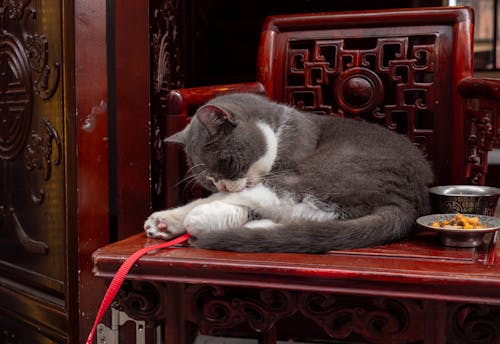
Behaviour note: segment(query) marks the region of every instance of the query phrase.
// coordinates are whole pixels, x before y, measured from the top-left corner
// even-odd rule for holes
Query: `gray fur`
[[[413,231],[416,217],[429,212],[427,186],[434,180],[430,167],[417,148],[404,136],[393,132],[379,125],[343,118],[328,117],[304,112],[269,101],[263,97],[251,94],[230,94],[213,99],[207,104],[222,110],[225,116],[215,118],[209,125],[211,130],[195,116],[189,126],[170,140],[183,143],[198,182],[206,188],[215,191],[213,186],[206,178],[207,173],[218,174],[225,178],[236,178],[245,174],[249,166],[263,155],[266,149],[263,136],[255,124],[258,120],[267,123],[279,136],[278,155],[271,172],[261,182],[279,195],[292,195],[295,200],[314,199],[318,207],[326,210],[334,208],[341,213],[340,219],[324,222],[301,221],[286,223],[271,229],[228,228],[224,230],[209,232],[192,241],[197,247],[237,251],[298,252],[314,252],[372,246],[403,239]],[[231,159],[229,164],[217,165],[221,159]],[[214,131],[212,125],[224,129]]]

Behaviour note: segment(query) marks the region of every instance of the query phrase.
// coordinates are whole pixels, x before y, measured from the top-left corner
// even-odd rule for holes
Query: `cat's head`
[[[209,103],[198,110],[187,127],[183,130],[169,137],[164,141],[182,144],[185,149],[190,166],[191,172],[196,178],[199,184],[212,191],[237,192],[260,182],[262,177],[270,172],[277,153],[277,138],[270,126],[252,116],[244,105],[231,103],[226,104],[218,102],[213,104]]]

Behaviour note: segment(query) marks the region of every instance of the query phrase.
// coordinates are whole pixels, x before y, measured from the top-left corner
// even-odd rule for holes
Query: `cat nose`
[[[223,182],[219,182],[217,186],[220,191],[228,192],[228,190],[227,185]]]

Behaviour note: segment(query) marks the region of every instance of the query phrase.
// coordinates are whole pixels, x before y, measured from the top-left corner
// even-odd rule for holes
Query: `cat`
[[[416,218],[429,212],[428,187],[434,180],[430,165],[418,149],[407,137],[376,124],[352,119],[306,113],[256,94],[234,93],[214,98],[198,109],[191,121],[183,130],[167,138],[166,141],[183,145],[190,165],[190,169],[197,183],[214,193],[206,198],[195,200],[183,206],[153,213],[145,222],[144,229],[148,237],[169,240],[187,231],[192,235],[192,244],[200,248],[248,252],[275,252],[320,253],[329,251],[374,246],[404,239],[413,231]]]

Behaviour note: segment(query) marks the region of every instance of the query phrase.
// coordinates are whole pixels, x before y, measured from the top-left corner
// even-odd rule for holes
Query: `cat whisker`
[[[197,164],[196,164],[190,167],[189,168],[186,172],[186,174],[191,174],[191,173],[194,169],[205,165],[203,163],[199,163]],[[206,171],[206,170],[207,169],[203,170]]]
[[[188,183],[192,180],[196,178],[196,176],[192,174],[189,174],[187,175],[176,183],[174,186],[174,187],[178,187],[179,186],[183,183],[187,182]]]

